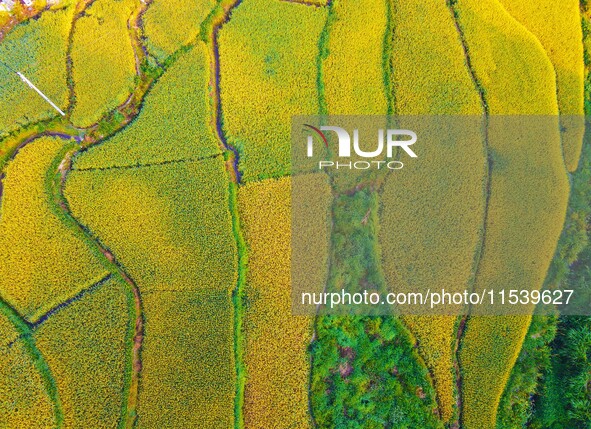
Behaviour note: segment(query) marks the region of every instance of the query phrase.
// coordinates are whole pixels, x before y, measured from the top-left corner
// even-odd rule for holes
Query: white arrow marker
[[[63,116],[65,116],[65,113],[54,103],[43,93],[30,81],[20,72],[15,73],[19,76],[21,80],[27,84],[30,88],[34,90],[46,101],[57,111]]]

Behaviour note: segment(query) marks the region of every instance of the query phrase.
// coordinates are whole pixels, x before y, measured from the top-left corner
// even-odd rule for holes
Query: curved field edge
[[[535,4],[512,0],[500,0],[508,13],[518,21],[539,40],[553,65],[555,73],[558,104],[558,108],[561,119],[561,134],[563,153],[568,172],[574,173],[578,166],[583,142],[584,126],[584,89],[585,71],[582,38],[580,4],[578,0],[569,0],[558,3],[550,0],[542,0]]]
[[[498,403],[511,369],[519,352],[529,321],[529,317],[507,316],[495,323],[492,318],[477,317],[468,320],[460,354],[463,375],[464,405],[467,410],[461,418],[466,427],[493,427]],[[519,44],[515,49],[520,53],[519,43],[529,43],[530,48],[525,56],[535,66],[528,69],[527,62],[522,63],[522,75],[513,77],[491,73],[483,83],[491,114],[504,114],[523,113],[556,115],[556,95],[551,65],[542,50],[542,56],[534,47],[540,45],[517,26],[508,26],[507,30],[513,29],[503,43]],[[522,146],[524,152],[517,157],[500,144],[500,133],[497,126],[495,140],[490,136],[490,147],[494,150],[489,211],[493,213],[498,226],[493,230],[487,224],[487,235],[480,272],[476,280],[476,288],[481,291],[483,286],[492,287],[499,282],[491,272],[503,272],[502,268],[491,268],[504,262],[494,260],[503,253],[499,245],[500,238],[516,226],[508,228],[506,206],[519,208],[521,222],[538,212],[532,206],[526,214],[523,205],[511,195],[506,187],[512,176],[514,181],[520,174],[516,167],[525,156],[538,165],[540,158],[532,144]],[[538,263],[526,275],[531,280],[523,279],[524,284],[531,288],[540,288],[553,253],[564,216],[561,209],[566,207],[565,195],[569,192],[565,173],[560,168],[563,162],[555,127],[548,142],[548,149],[553,151],[547,167],[553,173],[545,178],[546,185],[551,182],[556,184],[555,192],[542,195],[530,196],[532,201],[554,207],[553,211],[532,222],[544,225],[541,229],[549,231],[548,239],[530,247],[540,250],[541,254]],[[492,58],[480,58],[478,54],[483,47],[475,28],[483,32],[483,26],[475,27],[476,17],[479,13],[490,22],[495,19],[489,8],[499,8],[498,3],[477,6],[468,1],[458,1],[456,7],[477,74],[481,77],[496,61],[502,65],[511,65],[510,59],[502,57],[499,50],[494,51],[497,55],[491,64]],[[523,236],[527,229],[519,228],[522,242],[539,242],[535,233]],[[517,249],[513,244],[516,251],[514,258],[528,259],[527,255]],[[483,343],[484,337],[497,341],[496,345]],[[494,367],[488,358],[493,352],[496,360]],[[501,152],[507,159],[501,163],[499,156]],[[497,44],[502,40],[496,36],[491,39]],[[500,174],[498,166],[504,167],[507,172]],[[522,131],[526,134],[531,128],[531,124]],[[532,74],[532,70],[540,70],[542,74]],[[495,372],[494,380],[485,380]],[[534,83],[528,80],[534,80],[537,90],[532,90]],[[540,58],[533,62],[536,52]],[[513,282],[521,284],[517,277]],[[499,355],[499,350],[505,351],[503,355]],[[487,386],[484,391],[479,386]],[[540,62],[545,67],[539,68]]]

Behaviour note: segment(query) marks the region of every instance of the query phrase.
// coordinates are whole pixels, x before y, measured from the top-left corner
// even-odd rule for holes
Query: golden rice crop
[[[211,114],[208,96],[209,70],[208,55],[204,44],[200,41],[192,50],[182,55],[159,80],[147,97],[138,118],[127,128],[100,145],[92,147],[85,153],[77,158],[74,168],[82,169],[140,165],[199,158],[220,153],[220,147],[209,125]]]
[[[138,285],[143,295],[145,326],[145,336],[142,354],[143,367],[139,404],[139,423],[141,427],[231,427],[234,415],[233,407],[235,372],[233,348],[233,309],[231,293],[236,283],[236,254],[228,203],[228,182],[223,160],[218,158],[199,162],[187,162],[148,167],[72,172],[67,182],[66,193],[74,214],[112,251]]]
[[[157,58],[163,60],[184,45],[192,41],[199,33],[200,25],[216,4],[216,0],[188,1],[181,1],[177,2],[166,0],[154,0],[149,6],[148,10],[143,14],[144,33],[149,51]]]
[[[506,289],[510,286],[518,286],[522,289],[539,289],[542,285],[555,250],[564,220],[568,196],[568,184],[561,154],[558,121],[548,123],[547,119],[523,121],[515,117],[508,122],[502,119],[498,124],[492,117],[489,135],[489,144],[492,151],[493,161],[484,247],[475,284],[475,291]],[[468,329],[472,333],[463,339],[460,355],[464,377],[463,390],[463,402],[465,407],[464,422],[466,428],[494,427],[497,406],[529,325],[529,317],[505,317],[481,319],[477,316],[468,321]],[[490,347],[490,343],[500,338],[509,338],[503,347]],[[540,135],[549,136],[540,141]],[[518,129],[524,130],[520,137]]]
[[[233,307],[229,291],[201,289],[197,291],[156,291],[144,295],[145,324],[145,337],[142,352],[142,371],[138,415],[138,427],[149,428],[200,428],[209,429],[234,427],[234,398],[236,382],[236,370],[234,360],[234,346]],[[209,265],[221,270],[230,264],[226,261],[209,260]],[[226,287],[232,285],[232,278],[226,278]]]
[[[355,2],[344,0],[335,0],[331,5],[327,37],[326,56],[323,63],[324,93],[326,100],[326,107],[329,114],[338,115],[352,114],[356,115],[367,114],[387,114],[388,106],[383,69],[383,57],[385,34],[387,30],[388,14],[386,0],[366,0]]]
[[[392,0],[392,25],[393,29],[391,61],[392,73],[392,88],[395,99],[395,113],[399,115],[429,114],[460,115],[479,115],[483,113],[481,104],[476,87],[470,76],[460,38],[456,29],[454,21],[445,3],[437,0],[417,1]]]
[[[89,293],[48,317],[35,331],[36,345],[45,358],[55,380],[64,416],[63,427],[116,427],[122,413],[122,405],[126,404],[125,387],[126,379],[131,369],[131,331],[135,318],[129,309],[133,307],[133,298],[129,295],[126,285],[122,280],[110,279],[98,285]]]
[[[309,186],[314,189],[314,197],[308,202],[318,213],[308,219],[313,223],[317,223],[314,236],[318,241],[317,246],[312,244],[308,250],[312,259],[326,262],[327,254],[328,233],[322,212],[326,212],[330,204],[330,189],[323,174],[250,183],[239,189],[238,204],[248,251],[248,271],[245,292],[246,309],[243,319],[245,342],[246,383],[244,405],[244,427],[255,428],[311,427],[308,411],[308,375],[310,368],[307,348],[311,340],[312,320],[311,316],[292,316],[291,311],[291,284],[290,273],[291,251],[291,208],[290,197],[292,181],[306,180],[295,186]],[[327,273],[311,272],[307,278],[310,283],[323,282]],[[259,215],[262,211],[266,214],[264,218]]]
[[[231,145],[238,148],[241,156],[240,165],[245,181],[282,176],[289,172],[291,119],[292,115],[315,114],[319,111],[316,91],[318,38],[326,18],[325,9],[279,1],[249,0],[236,8],[232,14],[232,18],[219,32],[221,79],[221,99],[224,118],[224,131]]]
[[[192,290],[213,291],[226,290],[232,285],[227,282],[235,275],[235,248],[228,206],[228,185],[223,160],[218,158],[199,162],[177,163],[148,167],[87,171],[73,171],[68,179],[65,194],[70,203],[74,215],[96,235],[118,258],[143,291],[154,290]],[[220,261],[218,266],[212,261]]]
[[[448,423],[455,417],[456,399],[457,394],[455,384],[456,379],[455,366],[456,324],[458,316],[446,315],[432,315],[428,316],[406,315],[401,318],[416,340],[419,354],[423,359],[431,374],[437,401],[443,422]]]
[[[511,17],[497,0],[482,2],[475,0],[457,0],[455,8],[458,21],[463,33],[474,72],[484,92],[490,113],[494,115],[554,115],[558,113],[556,94],[556,81],[553,67],[539,41],[528,31]]]
[[[0,347],[0,416],[2,416],[2,426],[7,428],[16,429],[45,428],[57,427],[52,403],[46,393],[43,380],[34,364],[32,359],[27,350],[23,340],[21,339],[8,346],[3,343]]]
[[[381,243],[385,275],[390,285],[400,282],[410,288],[414,285],[434,285],[455,288],[469,288],[473,256],[479,243],[479,232],[483,217],[485,166],[484,143],[474,119],[466,119],[467,132],[459,141],[459,147],[424,147],[429,152],[421,157],[421,165],[428,161],[428,175],[413,171],[410,165],[387,180],[382,197]],[[453,114],[478,115],[483,113],[479,95],[466,64],[464,51],[452,16],[445,2],[430,0],[422,2],[411,2],[394,0],[393,5],[392,25],[393,29],[391,61],[392,71],[391,77],[396,113],[400,115]],[[443,421],[450,422],[456,402],[453,346],[455,339],[454,317],[448,316],[416,317],[408,316],[403,319],[418,342],[420,353],[431,372]],[[447,164],[460,170],[452,172],[445,168],[443,162],[453,152],[458,160]],[[437,184],[451,180],[455,181],[445,193],[438,190]],[[410,196],[419,182],[424,198],[415,199]],[[425,233],[408,235],[407,228]],[[461,160],[466,149],[472,153]],[[418,212],[422,213],[421,220],[414,216]],[[412,269],[416,261],[420,261],[418,268]],[[406,271],[396,271],[406,265]],[[438,209],[441,203],[448,208]],[[455,234],[462,238],[455,242]],[[469,166],[466,159],[474,161]],[[430,244],[421,243],[422,238]]]
[[[30,20],[19,25],[5,37],[0,45],[0,59],[16,71],[20,71],[64,111],[68,101],[68,91],[66,79],[66,55],[68,35],[70,30],[73,9],[44,12],[38,20]],[[25,124],[60,115],[55,110],[15,74],[1,66],[2,70],[0,81],[0,98],[2,105],[0,112],[0,136]]]
[[[582,116],[584,104],[584,61],[579,0],[570,0],[558,2],[550,0],[531,2],[515,0],[500,0],[508,12],[531,32],[540,41],[555,69],[558,101],[558,108],[561,115],[574,116]],[[572,128],[568,129],[569,121],[576,119],[567,117],[564,125],[568,128],[562,134],[565,162],[569,171],[576,170],[583,140],[584,129],[581,117],[580,126],[571,123]]]
[[[60,139],[44,137],[28,144],[7,167],[1,210],[0,231],[0,289],[4,298],[18,311],[32,322],[52,307],[76,294],[105,275],[105,270],[80,238],[68,229],[56,215],[53,208],[53,197],[48,184],[65,152],[72,148],[72,144]]]
[[[458,291],[470,289],[473,276],[473,262],[481,241],[481,230],[484,218],[486,159],[481,133],[480,120],[476,117],[457,118],[453,123],[450,118],[436,120],[419,116],[401,123],[405,128],[414,129],[422,138],[423,144],[417,146],[418,166],[408,161],[404,168],[388,176],[382,189],[380,219],[380,242],[383,269],[388,285],[397,291],[413,291],[430,288]],[[452,374],[453,358],[450,345],[455,339],[453,318],[437,317],[433,318],[408,318],[409,328],[421,345],[421,352],[434,377],[434,383],[444,421],[451,418],[455,402]],[[445,134],[443,124],[450,125],[449,133]]]
[[[518,356],[532,316],[506,316],[480,316],[470,318],[466,325],[459,356],[459,360],[462,370],[463,422],[465,428],[495,428],[497,408],[502,394],[514,364]]]
[[[3,347],[7,346],[15,340],[19,335],[14,326],[6,316],[0,316],[0,347]]]
[[[568,195],[568,186],[561,152],[558,120],[553,123],[548,118],[519,120],[498,118],[492,116],[488,133],[488,149],[492,164],[485,241],[475,283],[475,291],[504,289],[509,285],[518,285],[522,288],[535,289],[541,286],[554,252],[564,219]],[[540,43],[495,1],[483,3],[472,0],[458,0],[456,8],[458,21],[463,32],[474,72],[482,88],[491,115],[527,114],[532,115],[554,115],[558,114],[554,70]],[[469,319],[459,354],[463,378],[463,423],[466,428],[494,428],[499,401],[529,325],[529,317],[506,317]]]
[[[76,21],[72,49],[72,72],[76,100],[71,118],[72,122],[78,126],[88,126],[96,122],[109,111],[124,102],[132,91],[136,72],[134,54],[127,25],[128,20],[133,10],[139,6],[139,0],[97,0],[87,9],[82,17]]]

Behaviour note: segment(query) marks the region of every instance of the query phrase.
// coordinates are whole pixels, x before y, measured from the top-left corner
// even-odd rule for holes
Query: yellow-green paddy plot
[[[580,6],[579,1],[575,0],[556,1],[544,0],[533,2],[514,0],[500,0],[508,12],[534,35],[540,41],[555,69],[559,112],[563,118],[564,129],[562,133],[563,149],[565,162],[569,171],[576,170],[583,140],[584,126],[583,114],[584,96],[584,58],[583,51]]]
[[[485,190],[487,171],[481,121],[477,116],[449,118],[443,116],[438,119],[419,116],[399,123],[405,128],[412,129],[422,136],[422,145],[416,147],[417,159],[404,158],[405,167],[388,176],[382,188],[379,235],[383,267],[388,287],[397,291],[413,292],[426,289],[464,292],[472,286],[474,258],[481,244],[485,204]],[[454,358],[452,351],[455,340],[454,316],[418,317],[405,316],[404,320],[420,344],[419,350],[432,373],[442,416],[446,422],[451,418],[456,401],[454,395]]]
[[[183,162],[147,167],[72,172],[67,181],[66,194],[74,214],[97,237],[108,247],[137,284],[142,294],[145,325],[138,416],[138,426],[143,428],[166,427],[233,427],[235,383],[233,305],[231,293],[235,287],[237,259],[229,209],[229,188],[224,162],[220,157],[199,162]]]
[[[114,253],[143,291],[158,290],[199,290],[210,291],[231,286],[225,282],[233,277],[235,254],[228,204],[228,187],[224,163],[221,158],[197,162],[185,162],[147,167],[84,171],[73,171],[68,178],[65,194],[70,203],[74,215],[82,221]]]
[[[28,123],[59,116],[58,112],[54,109],[34,91],[27,86],[14,72],[20,71],[62,110],[66,109],[68,101],[68,90],[66,78],[66,56],[68,36],[70,30],[73,11],[69,8],[61,10],[43,13],[39,19],[25,22],[19,25],[5,37],[0,45],[0,59],[10,67],[13,72],[1,65],[0,82],[0,100],[2,100],[0,112],[0,136]]]
[[[97,284],[77,300],[49,315],[35,331],[36,344],[51,370],[56,383],[64,417],[62,427],[77,428],[87,427],[97,428],[104,427],[115,428],[122,417],[124,408],[127,404],[126,387],[131,369],[132,328],[135,322],[133,311],[133,299],[126,284],[120,279],[111,278]]]
[[[392,41],[391,65],[392,69],[391,80],[392,89],[395,100],[395,113],[401,115],[481,115],[483,111],[477,88],[470,75],[460,37],[456,29],[453,18],[445,3],[437,0],[415,1],[394,0],[392,6],[395,11],[392,17],[393,36]]]
[[[507,13],[501,4],[496,0],[481,2],[474,0],[458,0],[453,7],[457,13],[457,19],[465,40],[472,68],[484,93],[490,113],[494,115],[554,115],[558,113],[556,93],[556,80],[553,66],[539,41],[526,29]]]
[[[484,246],[475,281],[475,291],[507,289],[507,285],[519,285],[524,289],[535,290],[542,286],[564,222],[568,195],[568,183],[561,155],[558,118],[552,123],[545,118],[524,121],[516,117],[508,119],[492,117],[489,129],[489,142],[492,160],[490,191]],[[518,354],[530,322],[531,316],[508,316],[494,317],[474,316],[469,319],[460,352],[463,380],[464,424],[466,428],[494,428],[498,403]],[[540,141],[540,134],[548,137]]]
[[[71,118],[72,122],[78,126],[88,126],[96,122],[108,112],[124,102],[132,91],[136,72],[136,64],[127,23],[133,10],[140,6],[139,0],[96,0],[75,23],[72,51],[72,74],[76,99]]]
[[[71,142],[57,138],[42,137],[27,144],[7,166],[0,212],[0,294],[5,300],[30,321],[34,321],[48,310],[104,277],[106,272],[81,238],[67,228],[59,217],[59,209],[55,207],[51,186],[57,167],[66,151],[73,147]]]
[[[388,13],[387,2],[383,0],[364,0],[360,1],[342,0],[335,0],[330,7],[329,22],[322,36],[324,46],[322,72],[327,113],[334,115],[388,114],[388,102],[385,85],[384,62],[384,45],[388,28]]]
[[[249,0],[239,5],[232,13],[232,18],[219,32],[221,79],[221,100],[223,112],[224,130],[230,145],[238,148],[240,155],[240,167],[245,181],[282,176],[289,173],[291,117],[295,115],[316,114],[319,110],[316,91],[318,42],[326,17],[326,9],[275,0]]]
[[[485,143],[478,118],[466,116],[464,127],[460,118],[454,126],[464,130],[455,145],[426,143],[416,150],[423,151],[417,164],[408,158],[404,169],[389,176],[385,183],[382,195],[381,244],[384,272],[389,285],[400,285],[410,290],[420,287],[442,287],[456,289],[469,289],[473,270],[473,261],[480,244],[484,212],[486,169]],[[392,63],[391,85],[395,102],[395,112],[400,115],[483,115],[483,107],[477,88],[470,75],[461,41],[452,16],[445,2],[434,0],[415,2],[396,0],[391,4],[394,11],[391,24],[393,30],[391,59]],[[457,402],[455,384],[454,350],[456,339],[456,317],[449,315],[426,316],[404,316],[404,321],[419,344],[419,351],[431,373],[442,418],[445,423],[458,416],[453,413]],[[419,197],[412,197],[419,185]]]
[[[100,145],[91,148],[76,160],[74,169],[92,169],[125,166],[137,166],[145,164],[155,164],[172,161],[193,160],[220,153],[220,147],[210,126],[211,110],[208,96],[209,70],[208,55],[204,43],[199,42],[195,47],[180,57],[159,80],[147,97],[138,118],[127,128]]]
[[[290,274],[291,252],[291,208],[290,197],[292,181],[306,180],[296,186],[310,186],[315,189],[314,196],[308,203],[320,212],[309,221],[316,224],[315,231],[316,245],[309,248],[309,255],[317,260],[326,261],[328,250],[328,230],[326,223],[314,221],[327,219],[321,212],[328,212],[331,199],[330,188],[324,175],[311,175],[252,183],[240,188],[238,202],[244,234],[248,250],[248,271],[245,292],[246,307],[243,318],[245,349],[246,380],[244,406],[244,427],[256,429],[295,427],[304,429],[311,426],[308,410],[308,380],[310,368],[310,358],[307,351],[312,335],[312,318],[308,316],[292,316],[291,311],[291,283]],[[327,273],[310,271],[307,281],[322,283]],[[265,218],[259,215],[265,211]]]
[[[568,184],[562,158],[558,118],[507,118],[491,116],[488,131],[488,150],[491,166],[485,239],[475,281],[475,291],[502,289],[515,284],[525,289],[537,289],[541,287],[554,252],[564,219],[568,195]],[[473,0],[459,0],[455,7],[459,25],[464,35],[472,66],[482,88],[491,115],[554,115],[558,114],[554,69],[542,46],[534,36],[510,16],[497,1],[481,2]],[[498,404],[528,328],[530,316],[473,317],[468,320],[459,355],[462,374],[463,425],[466,429],[495,427]]]
[[[216,0],[183,1],[155,0],[150,3],[148,10],[143,15],[144,32],[149,52],[159,60],[163,60],[183,46],[194,40],[200,31],[200,25],[216,4]]]

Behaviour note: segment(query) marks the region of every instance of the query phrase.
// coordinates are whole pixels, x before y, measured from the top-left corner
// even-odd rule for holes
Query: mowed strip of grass
[[[76,126],[85,127],[95,123],[108,112],[124,102],[132,91],[136,74],[135,59],[128,28],[128,21],[132,13],[140,4],[139,0],[96,0],[75,23],[71,57],[72,61],[72,75],[76,99],[71,119]]]
[[[300,233],[307,231],[315,239],[308,249],[308,255],[315,263],[311,263],[306,280],[310,284],[323,284],[327,272],[313,270],[314,265],[326,267],[328,247],[328,233],[327,214],[331,200],[330,189],[325,175],[312,175],[250,183],[239,189],[238,205],[248,252],[248,273],[244,292],[245,308],[243,317],[246,377],[244,408],[244,427],[261,429],[290,427],[305,428],[311,427],[308,405],[308,386],[310,363],[307,349],[311,341],[313,318],[309,316],[293,316],[291,312],[291,238],[292,230],[290,201],[292,182],[303,181],[292,186],[309,186],[315,190],[308,203],[315,216],[311,216],[305,228],[294,230]]]
[[[159,60],[162,61],[182,47],[195,39],[199,33],[201,24],[216,4],[216,0],[207,0],[174,2],[167,0],[153,0],[142,18],[146,44],[149,52]]]
[[[105,276],[106,270],[80,237],[65,226],[59,217],[59,210],[55,207],[52,185],[59,164],[65,153],[73,148],[73,143],[59,138],[42,137],[28,144],[7,166],[0,212],[0,295],[23,316],[33,322],[51,308],[73,296]]]
[[[326,19],[326,9],[275,0],[249,0],[239,5],[232,13],[232,19],[219,31],[219,44],[221,75],[221,100],[223,112],[223,129],[229,144],[238,149],[240,156],[240,167],[244,182],[282,176],[289,174],[291,119],[292,115],[315,114],[319,111],[316,91],[318,39]]]
[[[141,165],[200,158],[220,153],[220,147],[209,124],[212,115],[208,90],[210,68],[207,49],[204,43],[198,42],[194,48],[180,56],[177,60],[157,82],[146,98],[138,117],[123,131],[110,138],[105,142],[91,148],[76,159],[74,169],[86,169]]]
[[[71,205],[74,216],[110,249],[137,284],[142,294],[145,325],[137,427],[233,427],[235,383],[233,305],[231,294],[236,284],[236,251],[228,200],[229,186],[223,160],[213,159],[200,162],[175,163],[160,166],[94,171],[73,171],[68,179],[65,194]]]
[[[489,197],[485,241],[475,283],[475,291],[504,289],[509,285],[532,290],[541,287],[554,252],[564,219],[569,189],[562,156],[558,120],[549,117],[527,118],[504,118],[496,115],[557,115],[556,87],[553,67],[539,42],[521,25],[513,19],[497,1],[483,3],[472,0],[459,0],[454,8],[467,45],[473,69],[484,92],[490,115],[488,134],[488,148],[491,164]],[[463,426],[467,428],[495,428],[499,401],[528,329],[531,317],[515,315],[499,317],[474,316],[468,320],[459,355],[462,373]]]
[[[60,114],[19,78],[14,71],[20,71],[62,110],[66,109],[68,102],[68,90],[66,78],[66,56],[68,37],[70,31],[73,12],[72,8],[44,12],[39,19],[27,21],[19,25],[7,34],[0,45],[0,59],[13,70],[1,66],[0,97],[2,104],[0,111],[0,136],[17,129],[22,125],[54,117]]]
[[[452,122],[452,129],[464,129],[462,136],[452,136],[456,143],[441,141],[437,144],[426,143],[416,147],[420,158],[417,163],[407,158],[405,168],[389,176],[385,182],[381,197],[380,240],[385,277],[388,283],[410,291],[420,287],[443,287],[447,290],[463,290],[471,287],[474,259],[480,244],[484,214],[486,171],[486,157],[484,136],[480,129],[481,121],[475,116]],[[445,3],[435,0],[413,2],[394,0],[392,20],[391,87],[395,102],[395,112],[400,115],[483,115],[483,106],[477,89],[468,69],[464,50],[451,13]],[[443,315],[424,317],[408,315],[402,318],[417,341],[419,351],[431,373],[443,422],[457,418],[454,357],[456,317]],[[423,122],[436,122],[425,117]],[[418,191],[420,196],[412,196]]]
[[[577,168],[583,141],[584,127],[584,81],[585,77],[580,8],[579,0],[569,0],[558,2],[550,0],[543,0],[535,2],[512,0],[500,0],[510,14],[533,34],[540,41],[555,69],[559,112],[563,119],[562,142],[565,161],[568,170],[572,172]]]
[[[388,13],[386,0],[365,0],[361,1],[335,0],[331,5],[326,29],[322,37],[326,38],[321,56],[322,60],[323,92],[325,98],[327,113],[337,115],[388,114],[388,101],[385,85],[383,65],[384,43],[388,25]]]
[[[76,301],[50,315],[36,330],[34,334],[37,346],[45,358],[55,380],[64,415],[63,427],[117,427],[123,419],[124,407],[127,403],[126,386],[131,369],[131,351],[134,320],[133,299],[127,286],[121,279],[112,278],[97,285],[93,290]]]

